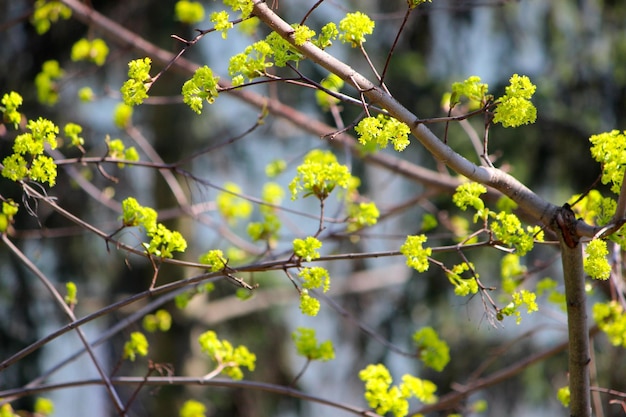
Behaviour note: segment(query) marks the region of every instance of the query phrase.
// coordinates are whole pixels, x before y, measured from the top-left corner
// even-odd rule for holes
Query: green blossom
[[[275,242],[282,224],[277,214],[277,210],[274,206],[280,204],[284,196],[284,191],[282,187],[276,183],[269,182],[264,185],[262,193],[262,201],[270,205],[261,205],[260,210],[262,217],[262,222],[253,222],[249,223],[247,230],[250,237],[255,241],[262,240],[266,240],[271,247]]]
[[[327,77],[321,81],[320,85],[326,89],[326,90],[334,92],[338,92],[344,86],[345,82],[338,76],[332,73]],[[316,90],[315,94],[317,103],[322,109],[327,110],[333,105],[338,103],[339,99],[334,97],[322,90]]]
[[[119,103],[115,108],[113,118],[114,123],[118,128],[123,129],[130,125],[133,112],[133,106],[123,103]]]
[[[420,359],[425,365],[439,372],[443,370],[450,360],[449,347],[445,341],[440,339],[436,331],[431,327],[425,327],[413,334],[413,340],[417,347]]]
[[[78,97],[81,101],[86,102],[90,102],[94,100],[95,98],[95,94],[91,88],[89,87],[82,87],[78,92]]]
[[[308,289],[322,288],[323,292],[327,292],[330,287],[330,277],[328,272],[325,268],[321,267],[312,267],[308,268],[304,268],[299,272],[299,276],[303,281],[303,288]]]
[[[2,202],[2,210],[0,213],[0,233],[6,233],[10,226],[14,221],[14,216],[18,213],[19,205],[12,200],[9,199]]]
[[[186,24],[195,24],[200,22],[204,19],[205,13],[204,8],[200,2],[184,0],[179,0],[175,5],[174,13],[175,11],[176,20]]]
[[[294,31],[293,35],[295,44],[298,45],[302,45],[308,41],[316,35],[315,31],[311,29],[305,25],[294,25]]]
[[[151,82],[150,72],[151,68],[151,59],[146,57],[146,58],[129,61],[129,69],[128,73],[129,79],[125,81],[120,90],[121,92],[124,103],[130,106],[139,105],[148,97],[148,89]]]
[[[477,76],[471,76],[462,82],[456,82],[452,84],[452,91],[449,95],[449,107],[452,108],[461,102],[461,100],[464,96],[468,100],[470,109],[477,109],[485,100],[488,89],[488,85],[480,82],[481,78]]]
[[[274,64],[278,67],[284,67],[289,62],[299,62],[303,57],[288,41],[283,38],[276,32],[271,32],[265,39],[266,43],[270,46],[274,57]]]
[[[366,14],[359,12],[349,13],[339,22],[339,39],[345,43],[350,43],[352,47],[358,47],[366,41],[364,36],[372,34],[375,26],[375,23]]]
[[[380,114],[376,117],[367,117],[363,119],[355,126],[355,130],[358,135],[359,142],[363,145],[375,145],[381,148],[386,148],[390,141],[396,151],[403,151],[410,143],[408,136],[410,132],[408,125],[384,114]]]
[[[3,165],[2,176],[9,179],[13,181],[19,181],[23,179],[27,176],[29,171],[27,161],[19,154],[13,154],[4,158],[2,163]]]
[[[400,251],[406,258],[406,264],[410,267],[415,269],[419,272],[424,272],[428,270],[429,266],[428,258],[432,252],[432,248],[424,248],[423,245],[427,240],[426,235],[416,235],[407,237],[404,244],[400,247]]]
[[[616,130],[612,131],[590,136],[589,140],[592,145],[590,150],[593,158],[602,165],[602,184],[611,184],[611,190],[616,194],[620,192],[626,167],[626,132],[620,132]]]
[[[231,7],[233,11],[241,11],[241,18],[246,19],[250,16],[253,10],[254,5],[252,0],[223,0],[224,4]]]
[[[483,200],[479,197],[487,191],[486,187],[481,184],[474,182],[466,182],[457,187],[452,199],[453,203],[462,210],[466,210],[470,206],[475,209],[478,213],[482,213],[485,208]]]
[[[321,343],[318,342],[316,337],[315,330],[310,328],[298,327],[297,330],[292,333],[292,338],[294,341],[296,348],[298,354],[310,360],[328,361],[335,358],[335,353],[332,341],[328,340]]]
[[[287,167],[287,165],[285,161],[281,159],[276,159],[269,163],[265,168],[265,172],[268,178],[273,178],[284,172]]]
[[[173,252],[184,252],[187,247],[187,242],[178,231],[172,231],[162,224],[158,223],[155,228],[154,228],[146,234],[151,238],[149,243],[144,243],[144,246],[149,254],[152,254],[158,257],[165,258],[173,258]]]
[[[353,232],[368,226],[372,226],[377,223],[380,213],[374,202],[362,202],[358,204],[349,204],[347,208],[348,216],[348,221],[347,232]]]
[[[156,226],[157,214],[155,210],[149,207],[144,207],[139,204],[136,199],[132,197],[129,197],[122,201],[122,221],[124,226],[127,227],[142,226],[146,231],[153,230]]]
[[[142,325],[145,330],[152,333],[156,332],[158,330],[162,332],[167,332],[171,328],[172,318],[171,314],[167,310],[159,309],[153,314],[149,314],[145,316],[142,322]]]
[[[294,201],[300,191],[304,191],[304,197],[311,195],[315,195],[318,199],[323,200],[337,187],[348,189],[352,181],[352,177],[347,166],[339,164],[334,154],[329,151],[313,150],[306,155],[302,164],[297,167],[297,176],[290,182],[289,187]]]
[[[307,289],[303,289],[300,294],[300,309],[302,313],[309,316],[313,316],[313,317],[317,315],[320,309],[320,302],[315,298],[310,296]]]
[[[33,160],[30,168],[29,175],[30,179],[43,183],[44,182],[48,182],[51,187],[55,185],[56,181],[57,173],[57,166],[52,158],[44,155],[37,155]]]
[[[607,259],[607,255],[609,254],[606,241],[599,239],[594,239],[587,244],[585,249],[584,270],[589,276],[595,279],[606,280],[610,277],[611,271],[611,266]]]
[[[219,339],[214,331],[207,331],[199,336],[198,341],[202,351],[208,355],[217,365],[223,367],[223,372],[235,380],[241,380],[243,377],[243,372],[241,368],[244,367],[251,371],[255,370],[256,355],[250,352],[247,347],[242,345],[235,347],[228,341]]]
[[[36,75],[35,80],[35,84],[37,91],[38,101],[43,104],[52,105],[58,101],[59,93],[59,89],[57,81],[64,76],[65,73],[56,60],[48,60],[43,63],[41,72]]]
[[[13,91],[9,93],[4,94],[0,102],[3,106],[0,106],[0,111],[4,114],[3,118],[5,122],[13,124],[15,129],[17,129],[21,121],[22,117],[21,113],[17,109],[23,104],[23,99],[21,95]]]
[[[490,225],[491,229],[498,240],[505,244],[515,248],[519,256],[522,256],[529,252],[534,246],[534,239],[542,240],[542,234],[537,233],[541,230],[537,227],[528,227],[525,231],[517,215],[501,212],[494,215],[495,219]]]
[[[46,33],[50,28],[52,23],[57,22],[60,18],[66,20],[70,18],[72,13],[70,8],[66,6],[60,1],[37,0],[34,5],[34,10],[30,20],[36,31],[40,35]]]
[[[422,379],[406,374],[402,378],[402,383],[398,386],[391,386],[393,381],[389,372],[385,366],[381,364],[371,364],[359,372],[359,377],[365,384],[365,392],[364,396],[370,407],[374,409],[378,414],[383,415],[390,412],[396,417],[403,417],[407,415],[409,410],[408,399],[412,397],[416,397],[426,404],[430,404],[436,402],[437,398],[435,395],[436,385],[430,381]]]
[[[570,391],[569,386],[567,386],[560,388],[557,392],[557,398],[560,403],[565,407],[569,407],[570,401]]]
[[[80,125],[73,123],[67,123],[64,128],[64,133],[67,138],[71,140],[71,145],[77,147],[84,145],[84,138],[79,136],[83,129]]]
[[[77,295],[77,287],[75,283],[70,281],[66,283],[66,295],[64,298],[65,303],[69,305],[71,307],[75,306],[78,302]]]
[[[233,85],[241,85],[244,81],[244,77],[251,80],[265,74],[266,68],[274,66],[270,60],[273,55],[273,51],[271,46],[265,40],[255,42],[255,43],[245,48],[244,52],[239,54],[233,55],[230,59],[228,69],[229,74],[233,79]]]
[[[229,182],[224,185],[224,190],[218,194],[216,201],[218,210],[220,213],[228,222],[232,224],[236,223],[237,219],[246,219],[251,215],[253,207],[250,202],[238,196],[242,191],[240,187],[233,183]]]
[[[317,250],[322,247],[322,242],[314,237],[308,237],[305,239],[293,239],[293,248],[295,255],[304,260],[310,262],[315,259],[317,259],[321,256]]]
[[[520,264],[520,256],[517,254],[507,254],[502,258],[501,265],[502,286],[502,290],[507,293],[512,294],[520,283],[527,269],[526,267]]]
[[[36,414],[44,416],[51,415],[54,411],[54,404],[52,400],[42,397],[38,397],[35,402],[34,406],[34,410]]]
[[[132,332],[130,338],[130,340],[125,343],[124,348],[124,353],[123,355],[124,359],[129,359],[134,362],[137,356],[137,355],[146,357],[148,353],[149,346],[148,342],[144,334],[140,332]]]
[[[337,27],[334,23],[330,22],[322,27],[320,34],[317,39],[313,39],[312,42],[314,44],[320,49],[324,49],[332,45],[332,41],[338,37],[339,33]]]
[[[105,62],[109,52],[109,48],[104,40],[97,38],[90,41],[85,38],[82,38],[73,45],[71,53],[71,57],[72,61],[79,61],[84,60],[94,62],[97,66],[102,66]]]
[[[222,38],[226,40],[227,36],[228,30],[233,27],[233,23],[229,21],[229,16],[228,12],[224,11],[216,12],[211,13],[210,17],[210,21],[214,23],[214,30],[222,32]]]
[[[537,110],[530,100],[536,89],[536,85],[532,84],[528,77],[515,74],[510,78],[510,85],[505,88],[505,95],[501,97],[497,100],[499,103],[494,113],[493,123],[500,123],[505,127],[517,127],[521,125],[535,122],[537,115]]]
[[[211,105],[219,95],[218,91],[219,85],[218,86],[219,77],[213,75],[212,70],[206,66],[196,69],[193,78],[185,82],[182,88],[183,101],[194,111],[199,114],[201,113],[203,107],[203,103],[205,100]]]
[[[598,325],[601,331],[605,333],[609,339],[610,343],[615,346],[620,346],[626,348],[626,315],[622,306],[616,301],[613,300],[605,303],[596,303],[593,307],[593,319]]]
[[[502,320],[504,316],[516,316],[516,324],[521,324],[521,317],[520,306],[526,305],[528,315],[538,310],[538,306],[536,302],[536,293],[525,290],[520,290],[522,291],[512,293],[512,301],[505,307],[498,312],[498,319]]]
[[[117,159],[129,161],[138,161],[139,157],[138,153],[135,148],[131,146],[127,148],[121,140],[122,139],[116,139],[110,140],[110,138],[106,136],[105,141],[108,147],[108,157],[113,159]],[[117,163],[120,168],[124,167],[124,163]]]
[[[470,294],[476,294],[478,291],[478,285],[476,279],[479,277],[476,275],[469,278],[463,278],[462,274],[468,271],[473,271],[473,264],[465,262],[454,266],[451,270],[446,271],[447,278],[455,287],[454,291],[457,296],[466,296]]]
[[[201,403],[195,400],[187,400],[180,409],[179,413],[179,417],[206,417],[206,407]]]
[[[217,250],[211,250],[207,252],[199,257],[199,262],[203,264],[207,264],[209,266],[209,270],[212,272],[223,270],[227,264],[227,260],[224,256],[223,251],[215,249]]]

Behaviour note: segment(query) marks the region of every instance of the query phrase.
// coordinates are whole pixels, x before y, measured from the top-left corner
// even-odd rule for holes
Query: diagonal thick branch
[[[544,224],[550,224],[559,207],[546,201],[533,192],[515,178],[498,169],[479,166],[466,159],[451,148],[441,140],[421,122],[419,118],[403,106],[393,97],[347,64],[325,52],[309,42],[300,45],[296,45],[293,38],[294,30],[291,25],[274,13],[263,0],[254,0],[254,14],[268,26],[288,41],[306,57],[327,70],[337,75],[361,92],[372,103],[384,108],[391,116],[407,124],[411,129],[412,133],[429,152],[439,161],[443,163],[457,173],[477,182],[494,188],[511,198],[519,205],[521,209],[530,214],[535,220]]]

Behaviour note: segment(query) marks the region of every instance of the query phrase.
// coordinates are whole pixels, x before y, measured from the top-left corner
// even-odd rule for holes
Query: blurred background
[[[305,364],[296,354],[290,335],[298,326],[315,327],[320,340],[333,339],[337,358],[329,363],[312,363],[296,388],[333,400],[366,407],[358,371],[370,363],[385,362],[396,379],[406,372],[435,381],[441,396],[472,380],[476,366],[489,358],[486,374],[566,340],[566,319],[562,310],[550,305],[516,325],[513,319],[491,325],[480,300],[455,297],[444,274],[437,267],[424,274],[411,273],[400,256],[328,263],[334,287],[317,318],[300,315],[297,294],[282,272],[245,276],[262,286],[248,302],[236,299],[232,282],[218,282],[214,292],[197,296],[186,310],[178,310],[172,301],[164,305],[174,318],[170,332],[150,335],[151,361],[171,365],[177,375],[201,376],[209,369],[196,344],[197,336],[210,328],[236,345],[245,343],[257,356],[257,370],[245,378],[288,386]],[[515,129],[491,128],[489,145],[496,162],[549,201],[559,205],[591,186],[601,171],[589,155],[589,135],[624,127],[626,90],[626,3],[606,0],[437,0],[414,11],[397,45],[385,81],[392,95],[422,118],[445,116],[440,100],[452,83],[477,74],[497,98],[513,73],[528,75],[538,88],[533,100],[539,112],[536,124]],[[167,164],[185,160],[181,166],[203,181],[178,178],[191,203],[207,205],[201,221],[183,215],[172,192],[156,169],[106,167],[120,181],[115,184],[92,167],[76,165],[72,168],[102,191],[99,199],[83,193],[69,171],[59,173],[58,185],[50,191],[63,207],[105,231],[114,232],[120,223],[116,203],[131,195],[160,211],[160,218],[185,236],[190,246],[182,257],[192,261],[209,249],[228,250],[239,242],[234,235],[262,253],[264,246],[250,243],[244,222],[228,225],[215,209],[215,197],[227,181],[238,184],[244,194],[260,198],[267,164],[278,158],[287,161],[287,170],[274,180],[286,188],[303,156],[310,150],[330,146],[286,120],[270,116],[264,124],[240,140],[227,143],[253,126],[260,111],[224,93],[198,117],[178,97],[186,76],[170,70],[154,85],[150,96],[158,98],[134,110],[133,131],[147,141]],[[0,94],[15,90],[24,96],[22,111],[28,118],[47,117],[59,125],[72,122],[82,124],[89,156],[106,155],[106,134],[132,145],[138,136],[113,125],[113,114],[129,60],[144,57],[132,48],[112,44],[104,67],[70,60],[71,47],[79,38],[100,38],[99,30],[72,19],[60,21],[40,36],[29,22],[33,1],[0,1]],[[106,248],[105,243],[40,205],[37,218],[21,209],[12,239],[61,289],[68,280],[79,285],[78,317],[148,288],[153,275],[149,262]],[[397,250],[407,234],[419,232],[425,213],[455,213],[449,194],[434,193],[414,181],[351,156],[345,149],[334,147],[338,158],[362,178],[360,193],[375,202],[386,217],[357,240],[347,238],[339,225],[329,224],[323,254]],[[35,277],[4,246],[0,247],[0,358],[4,359],[66,323],[62,315]],[[205,403],[210,416],[289,416],[348,415],[322,405],[258,391],[175,386],[143,389],[133,404],[132,415],[173,416],[189,397]],[[563,351],[501,383],[473,394],[464,404],[463,415],[515,416],[566,415],[556,398],[556,390],[567,383],[567,356]],[[177,53],[182,45],[169,35],[192,38],[194,28],[174,20],[174,1],[132,0],[87,0],[95,10],[166,50]],[[405,0],[369,1],[327,0],[309,17],[307,24],[316,30],[329,21],[338,22],[346,13],[361,9],[376,21],[376,29],[364,45],[377,69],[383,66],[407,7]],[[354,319],[387,341],[410,352],[412,333],[423,326],[433,326],[451,346],[452,361],[441,374],[421,367],[417,361],[398,355],[354,324]],[[29,382],[82,346],[71,332],[0,372],[0,389],[16,388]],[[228,57],[245,49],[251,38],[233,29],[225,41],[215,32],[187,51],[185,57],[228,79]],[[103,388],[85,387],[48,393],[62,416],[114,416]],[[280,213],[284,223],[276,253],[287,250],[292,239],[315,233],[318,221],[298,213],[320,214],[314,199],[290,200],[288,194],[282,203],[297,213]],[[312,117],[334,125],[332,116],[318,109],[313,90],[267,83],[251,90],[275,97]],[[601,335],[595,341],[598,385],[624,391],[623,350],[612,348]],[[66,73],[58,82],[58,102],[53,105],[39,103],[34,81],[44,62],[55,58]],[[534,280],[559,276],[557,252],[542,246],[525,260]],[[485,283],[499,285],[501,254],[490,249],[468,253]],[[117,366],[125,339],[141,326],[137,322],[108,340],[96,350],[110,370]],[[145,301],[112,313],[83,327],[92,340],[145,305]],[[51,382],[97,377],[90,362],[83,358],[49,377]],[[337,42],[328,51],[370,77],[371,72],[359,51]],[[299,22],[314,0],[280,0],[277,11],[288,21]],[[477,162],[468,134],[457,125],[449,126],[448,144]],[[399,157],[437,171],[437,164],[416,141]],[[159,284],[184,278],[196,272],[164,267],[159,276]],[[19,188],[2,177],[1,194],[23,203]],[[454,243],[453,236],[439,228],[428,241],[436,246]],[[304,61],[298,68],[317,82],[328,74]],[[145,364],[121,365],[116,375],[144,375]],[[1,157],[11,153],[13,132],[0,135]],[[622,409],[602,397],[605,416],[625,415]],[[359,115],[360,108],[345,104],[342,115],[346,125]],[[341,217],[341,204],[331,196],[326,211],[332,217]],[[78,101],[78,90],[87,86],[96,93],[93,102]],[[476,400],[486,400],[489,408],[481,414],[471,411]],[[452,264],[460,262],[457,254],[440,254],[436,259]],[[223,8],[220,2],[206,1],[207,14]],[[135,245],[138,237],[129,232],[124,240]],[[13,404],[28,409],[30,397]],[[212,27],[207,17],[198,28]],[[267,34],[261,26],[253,39]],[[481,119],[471,124],[481,133]],[[444,125],[431,126],[441,136]]]

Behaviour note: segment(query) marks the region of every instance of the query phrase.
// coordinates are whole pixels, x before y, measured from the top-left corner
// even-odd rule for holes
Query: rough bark
[[[570,399],[570,417],[591,417],[589,369],[590,358],[585,285],[585,276],[583,268],[583,257],[582,246],[576,234],[576,218],[567,204],[559,210],[555,218],[555,225],[558,231],[562,256],[562,263],[565,287],[568,323],[569,349],[569,377]]]

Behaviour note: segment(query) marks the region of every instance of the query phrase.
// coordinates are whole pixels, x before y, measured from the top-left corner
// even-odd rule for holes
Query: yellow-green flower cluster
[[[130,334],[130,339],[125,343],[124,347],[124,351],[123,355],[124,359],[129,359],[134,362],[137,356],[141,356],[145,357],[148,353],[149,345],[147,340],[144,334],[140,332],[134,332]]]
[[[607,259],[607,255],[609,254],[606,241],[599,239],[594,239],[588,243],[585,249],[584,270],[590,277],[595,279],[606,280],[610,277],[611,271],[611,266]]]
[[[229,20],[229,16],[228,12],[224,11],[215,12],[211,13],[210,17],[210,21],[214,24],[214,30],[222,32],[222,38],[226,40],[228,32],[233,26],[233,23]]]
[[[58,101],[59,95],[59,90],[57,81],[64,75],[64,71],[56,60],[48,60],[43,63],[41,72],[36,75],[35,80],[35,84],[37,91],[38,99],[41,104],[52,105]]]
[[[10,199],[2,202],[2,211],[0,214],[0,233],[5,233],[13,222],[14,221],[14,217],[17,213],[19,208],[18,204]]]
[[[129,161],[139,161],[139,154],[134,146],[126,147],[121,139],[115,139],[111,140],[108,136],[105,140],[108,148],[108,157],[115,159],[119,159]],[[118,163],[119,168],[125,165],[122,163]]]
[[[348,222],[347,231],[352,232],[357,231],[365,227],[372,226],[377,223],[380,213],[374,202],[363,202],[359,203],[352,203],[347,206]]]
[[[417,347],[420,360],[427,366],[439,372],[443,370],[450,360],[449,347],[445,341],[439,338],[439,336],[435,330],[431,327],[424,327],[413,334],[412,338]]]
[[[250,352],[247,347],[242,345],[235,347],[228,341],[218,339],[217,334],[213,331],[207,331],[199,336],[198,341],[202,351],[208,355],[217,365],[223,367],[223,372],[235,380],[241,380],[243,377],[242,367],[246,367],[250,372],[255,370],[256,355]]]
[[[521,314],[520,310],[521,306],[526,305],[528,315],[538,310],[538,306],[536,300],[536,293],[526,290],[521,290],[512,294],[512,301],[505,307],[498,312],[497,316],[498,320],[502,320],[506,316],[516,316],[516,324],[521,324]]]
[[[82,38],[73,45],[71,53],[71,57],[72,61],[79,61],[83,60],[90,61],[101,67],[105,62],[109,52],[109,48],[104,40],[97,38],[90,41],[85,38]]]
[[[381,148],[386,148],[390,141],[393,145],[395,150],[401,152],[410,144],[408,137],[410,130],[406,124],[384,114],[380,114],[375,117],[367,117],[361,120],[354,129],[358,135],[358,139],[361,144],[366,145],[373,144]]]
[[[321,81],[320,85],[329,91],[333,92],[337,92],[343,87],[345,83],[340,77],[336,75],[331,73],[328,77]],[[323,90],[316,90],[315,94],[317,103],[322,109],[327,110],[329,109],[331,105],[339,103],[339,99],[330,95]]]
[[[310,360],[328,361],[335,358],[335,353],[332,341],[328,340],[321,343],[318,342],[316,337],[315,330],[311,328],[298,327],[297,330],[292,333],[292,338],[294,341],[296,348],[298,354]]]
[[[321,256],[317,250],[322,247],[322,242],[316,238],[310,236],[304,239],[299,239],[297,238],[293,240],[293,248],[295,255],[307,262],[310,262],[315,259],[317,259]]]
[[[262,205],[259,207],[262,217],[262,221],[249,223],[247,230],[249,236],[255,241],[262,240],[266,240],[271,247],[274,244],[278,236],[278,232],[281,226],[281,222],[277,214],[276,205],[280,204],[284,196],[284,192],[281,186],[276,183],[269,182],[264,185],[262,195],[262,200],[269,205]]]
[[[205,264],[209,266],[209,270],[212,272],[223,270],[227,264],[227,260],[224,256],[223,252],[219,249],[215,249],[207,252],[199,257],[199,263]]]
[[[216,201],[218,210],[223,217],[231,224],[235,224],[238,219],[246,219],[251,215],[253,207],[250,202],[238,196],[242,191],[240,187],[237,184],[229,182],[224,185],[224,190],[218,194]]]
[[[142,243],[148,253],[163,258],[173,258],[173,252],[184,252],[187,246],[187,242],[178,231],[171,231],[161,223],[157,223],[157,214],[155,210],[149,207],[141,206],[134,197],[129,197],[122,202],[122,222],[125,227],[131,227],[135,226],[142,227],[146,232],[147,236],[151,238],[150,243]]]
[[[142,325],[145,330],[151,333],[153,333],[157,331],[166,332],[171,328],[172,318],[171,314],[167,310],[159,309],[153,314],[147,314],[142,321]]]
[[[70,18],[72,13],[70,8],[66,6],[60,1],[37,0],[34,5],[34,10],[30,20],[38,34],[45,34],[50,28],[52,23],[57,22],[60,18],[66,20]]]
[[[434,403],[437,399],[435,392],[437,388],[435,384],[430,381],[418,378],[407,374],[403,375],[401,384],[392,386],[392,378],[387,368],[381,364],[371,364],[359,372],[359,378],[365,382],[365,392],[364,396],[370,407],[374,409],[378,414],[383,415],[390,412],[396,417],[403,417],[407,415],[409,410],[408,398],[415,397],[426,404]]]
[[[499,103],[494,113],[493,123],[500,123],[505,127],[517,127],[526,124],[536,122],[537,110],[530,100],[536,89],[536,87],[527,76],[521,76],[514,74],[510,80],[510,84],[505,89],[505,94],[497,100]]]
[[[18,109],[23,103],[23,99],[21,95],[16,92],[12,91],[11,92],[4,94],[0,102],[2,105],[0,108],[0,110],[3,114],[3,118],[4,122],[13,124],[15,129],[17,129],[22,118],[22,116]]]
[[[151,82],[150,72],[151,68],[151,59],[147,57],[146,58],[129,61],[129,69],[128,73],[129,79],[125,81],[120,90],[121,92],[124,103],[130,106],[139,105],[148,97],[148,89]]]
[[[617,130],[613,131],[590,136],[589,140],[592,145],[590,150],[593,158],[602,165],[602,184],[611,184],[611,190],[615,193],[619,193],[622,185],[624,173],[626,166],[626,132],[621,132]]]
[[[456,82],[452,84],[452,91],[449,95],[449,105],[451,109],[462,101],[460,100],[464,97],[468,99],[470,109],[476,109],[482,104],[486,97],[488,89],[488,85],[480,82],[481,78],[477,76],[471,76],[462,82]]]
[[[176,20],[186,24],[195,24],[200,22],[204,19],[205,13],[204,8],[200,2],[184,0],[179,0],[175,5],[175,9],[174,9]]]
[[[13,149],[14,153],[4,158],[3,163],[4,167],[2,171],[2,175],[7,178],[14,181],[18,181],[28,178],[41,183],[46,182],[51,186],[55,185],[57,173],[57,168],[56,164],[52,158],[44,155],[45,145],[47,144],[52,149],[57,148],[57,136],[59,129],[55,124],[48,120],[40,117],[38,120],[28,120],[27,127],[31,132],[24,133],[17,136],[14,142]]]
[[[343,43],[348,43],[353,47],[358,47],[366,41],[365,36],[372,34],[376,23],[370,19],[367,15],[361,12],[356,12],[354,13],[349,13],[339,22],[339,38]]]
[[[463,278],[462,274],[473,269],[473,265],[467,262],[455,265],[451,269],[445,272],[451,284],[455,286],[454,291],[457,296],[466,296],[470,294],[475,294],[478,292],[477,275],[467,278]]]
[[[187,400],[183,405],[179,411],[179,417],[206,417],[206,408],[203,404],[198,401],[194,400]]]
[[[404,244],[400,247],[400,251],[406,258],[406,264],[410,267],[417,270],[419,272],[425,272],[429,267],[428,257],[432,254],[432,248],[424,248],[423,245],[427,240],[426,235],[414,235],[412,236],[407,236]]]
[[[605,303],[596,303],[593,307],[593,318],[603,332],[606,333],[609,340],[614,346],[619,346],[626,347],[626,315],[622,306],[616,301],[613,300]]]
[[[352,182],[352,177],[347,166],[339,164],[334,154],[329,151],[317,150],[313,150],[306,155],[302,164],[297,167],[297,176],[290,182],[289,187],[292,195],[292,199],[295,200],[300,191],[304,192],[304,197],[311,195],[315,195],[318,199],[322,200],[326,199],[333,190],[337,187],[348,189]]]
[[[211,105],[219,95],[218,88],[219,77],[213,75],[212,71],[208,66],[204,66],[197,69],[192,78],[184,83],[182,89],[183,100],[192,110],[199,114],[201,113],[203,107],[203,103],[205,100]]]

